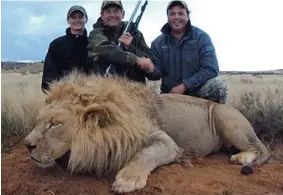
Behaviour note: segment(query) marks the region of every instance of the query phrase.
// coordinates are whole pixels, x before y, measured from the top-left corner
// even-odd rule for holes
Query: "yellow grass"
[[[239,109],[248,119],[255,128],[257,132],[261,132],[261,139],[264,139],[269,142],[283,135],[283,76],[265,76],[259,77],[248,75],[222,75],[221,77],[228,85],[228,103]],[[23,136],[28,132],[29,132],[34,124],[38,111],[43,100],[43,94],[40,87],[41,83],[41,75],[37,74],[32,74],[24,75],[16,73],[9,74],[2,73],[2,111],[1,109],[2,118],[1,123],[2,129],[1,133],[2,137],[2,149],[10,138],[16,135]],[[160,83],[161,82],[149,82],[149,85],[155,85],[158,92]]]
[[[1,109],[1,135],[2,139],[1,146],[6,146],[8,140],[13,136],[23,136],[31,129],[34,124],[38,111],[43,100],[43,94],[40,87],[41,83],[41,79],[40,75],[22,75],[18,73],[13,73],[9,74],[2,74],[2,83],[1,90],[2,94]]]
[[[261,139],[264,139],[269,142],[275,138],[283,135],[283,76],[273,76],[269,75],[263,76],[261,78],[249,75],[243,75],[239,76],[237,75],[231,76],[225,75],[220,78],[227,82],[229,91],[228,92],[228,104],[232,105],[241,111],[248,119],[254,127],[257,132],[261,134]]]

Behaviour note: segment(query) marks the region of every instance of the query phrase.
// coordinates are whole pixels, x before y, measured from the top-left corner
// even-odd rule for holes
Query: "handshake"
[[[154,70],[154,66],[150,59],[149,58],[141,57],[137,57],[137,66],[143,71],[147,73],[152,73]]]

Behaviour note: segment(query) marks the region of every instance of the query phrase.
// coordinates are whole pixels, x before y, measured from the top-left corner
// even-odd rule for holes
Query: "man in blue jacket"
[[[153,41],[151,45],[151,49],[154,56],[152,60],[152,64],[141,68],[148,73],[147,78],[151,80],[158,80],[162,78],[161,88],[161,93],[175,93],[195,96],[225,104],[227,96],[227,88],[226,84],[217,78],[219,71],[218,62],[213,44],[208,34],[202,30],[191,25],[189,15],[189,11],[187,5],[184,1],[171,1],[167,8],[167,13],[168,21],[161,29],[162,34]]]

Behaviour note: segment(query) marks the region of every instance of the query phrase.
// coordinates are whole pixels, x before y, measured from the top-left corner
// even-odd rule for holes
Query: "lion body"
[[[71,151],[69,166],[72,172],[81,171],[94,171],[98,174],[118,171],[113,187],[116,192],[127,192],[143,188],[150,172],[159,166],[174,162],[180,162],[184,155],[202,157],[217,151],[224,145],[233,145],[242,151],[230,158],[234,161],[243,165],[255,161],[259,164],[264,163],[268,157],[267,150],[257,137],[247,119],[237,110],[227,105],[222,105],[206,100],[183,95],[165,94],[156,94],[153,89],[139,83],[134,83],[122,78],[106,78],[94,75],[86,76],[74,72],[67,77],[51,85],[50,93],[46,99],[46,104],[39,117],[36,127],[25,139],[26,145],[32,146],[31,156],[38,161],[44,163],[51,163],[41,156],[41,152],[45,157],[49,154],[54,159],[58,158],[68,152],[66,148]],[[57,115],[66,115],[63,111],[54,115],[54,109],[63,105],[69,108],[68,116],[56,122]],[[42,140],[51,148],[39,148],[44,145],[38,142],[38,136],[46,135]],[[42,126],[52,126],[55,133],[48,135],[49,130]],[[64,124],[68,124],[68,128],[64,128]],[[47,120],[47,116],[52,120]],[[55,153],[59,155],[52,156]]]
[[[179,146],[185,150],[186,155],[198,157],[203,157],[214,152],[217,152],[222,145],[222,140],[220,135],[215,128],[213,122],[212,109],[217,105],[212,102],[204,100],[204,101],[190,97],[184,99],[183,96],[175,95],[161,94],[159,98],[159,102],[157,112],[158,119],[162,130],[166,132],[177,144]]]
[[[156,115],[162,130],[166,132],[177,144],[179,146],[185,150],[187,156],[204,157],[210,154],[218,151],[222,147],[227,148],[234,146],[241,151],[245,151],[247,149],[257,151],[261,151],[262,153],[256,160],[256,164],[261,164],[266,161],[268,157],[268,153],[265,147],[257,137],[249,121],[236,109],[228,105],[219,104],[206,100],[189,96],[165,94],[162,94],[157,97],[159,103]]]

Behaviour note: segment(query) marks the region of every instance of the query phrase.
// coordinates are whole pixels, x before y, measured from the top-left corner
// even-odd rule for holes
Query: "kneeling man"
[[[167,8],[167,13],[168,21],[161,29],[162,34],[153,41],[151,47],[153,54],[152,65],[140,67],[148,73],[147,78],[151,80],[157,80],[162,79],[161,88],[161,93],[175,93],[195,96],[214,101],[220,103],[225,104],[227,97],[227,88],[226,84],[217,78],[219,72],[218,61],[216,55],[214,46],[208,34],[202,30],[191,25],[189,15],[189,11],[187,5],[184,1],[171,1]]]

